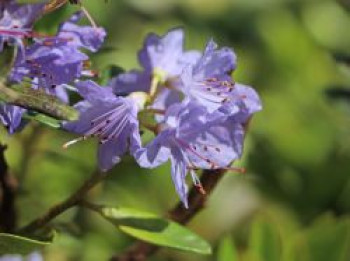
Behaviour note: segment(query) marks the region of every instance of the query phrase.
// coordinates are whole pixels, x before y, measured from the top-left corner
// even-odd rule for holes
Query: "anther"
[[[205,80],[210,83],[211,82],[216,82],[217,80],[217,78],[213,77],[214,78],[209,78]]]
[[[205,195],[207,194],[205,190],[201,184],[200,183],[198,184],[194,184],[194,186],[198,191],[200,194]]]
[[[222,85],[226,87],[229,87],[233,85],[231,82],[227,81],[222,81]]]

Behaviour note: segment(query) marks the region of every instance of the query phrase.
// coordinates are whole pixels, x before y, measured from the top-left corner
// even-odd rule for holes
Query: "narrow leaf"
[[[60,123],[61,122],[54,118],[53,118],[41,113],[32,112],[28,112],[28,113],[24,115],[24,118],[37,121],[52,128],[59,128],[61,127]]]
[[[254,256],[259,260],[280,261],[281,259],[281,245],[279,233],[276,227],[276,225],[268,221],[263,218],[258,218],[254,223],[252,227],[250,242],[249,244]]]
[[[17,254],[26,255],[38,249],[48,245],[51,244],[51,241],[41,241],[20,236],[11,234],[0,233],[0,255],[9,254]]]
[[[123,232],[133,237],[156,245],[203,254],[211,254],[211,247],[206,241],[183,226],[182,226],[177,223],[161,218],[153,214],[139,211],[134,209],[126,208],[115,208],[101,207],[98,211],[102,216],[112,223]]]
[[[218,261],[238,261],[237,253],[233,240],[232,241],[231,237],[227,236],[221,240],[218,247],[217,260]]]

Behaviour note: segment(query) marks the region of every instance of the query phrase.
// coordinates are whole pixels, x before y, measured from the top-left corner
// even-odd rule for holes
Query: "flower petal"
[[[218,76],[225,74],[230,74],[236,67],[236,56],[232,49],[225,47],[217,50],[217,45],[212,39],[207,45],[203,55],[194,67],[194,74],[199,78],[203,79]]]
[[[108,87],[102,87],[93,81],[89,80],[85,81],[81,81],[76,84],[79,94],[85,99],[93,103],[101,103],[102,100],[112,102],[116,100],[116,98],[112,91],[112,88]]]
[[[120,139],[114,139],[100,145],[98,149],[98,164],[101,171],[107,171],[111,169],[114,165],[120,162],[121,158],[122,155],[126,153],[128,145],[127,142],[127,138],[123,137],[118,138]],[[125,129],[123,136],[127,134]]]
[[[141,167],[148,168],[153,168],[158,166],[164,163],[169,159],[170,155],[170,150],[167,144],[169,136],[169,133],[165,131],[166,132],[162,132],[153,140],[145,147],[138,150],[134,153],[134,156],[136,160]]]
[[[132,70],[132,71],[120,74],[116,77],[112,78],[108,84],[108,86],[112,88],[114,93],[117,95],[126,95],[131,93],[134,92],[140,91],[145,92],[149,92],[150,85],[151,79],[150,75],[144,72],[141,72],[136,70]]]
[[[175,188],[179,196],[185,207],[186,208],[188,208],[188,202],[187,198],[188,188],[185,180],[187,171],[187,164],[186,164],[184,156],[181,151],[177,148],[172,148],[171,165],[171,174],[173,182],[175,186]]]

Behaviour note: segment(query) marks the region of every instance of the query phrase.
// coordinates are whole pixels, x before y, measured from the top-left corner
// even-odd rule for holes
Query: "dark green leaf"
[[[101,215],[116,226],[119,229],[125,233],[136,238],[156,245],[168,247],[202,254],[211,254],[211,246],[203,239],[186,228],[176,223],[159,217],[153,214],[139,211],[134,209],[126,208],[111,208],[103,207],[98,210]]]
[[[100,84],[102,85],[106,85],[110,80],[112,78],[124,72],[124,70],[122,67],[115,65],[108,65],[102,72],[100,76]]]
[[[16,235],[10,234],[0,233],[0,255],[7,254],[17,254],[26,255],[38,249],[48,245],[52,242],[50,241],[40,241],[33,239]]]

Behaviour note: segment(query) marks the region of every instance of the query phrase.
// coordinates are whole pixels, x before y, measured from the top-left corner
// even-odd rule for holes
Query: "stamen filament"
[[[83,137],[80,137],[76,139],[69,141],[62,145],[62,148],[65,149],[66,149],[70,146],[80,141],[85,140],[88,138],[85,136],[81,136]]]
[[[86,9],[85,7],[81,6],[81,9],[89,21],[91,23],[92,27],[97,28],[97,24],[95,22],[92,17]]]
[[[164,115],[165,115],[165,110],[162,109],[148,108],[144,110],[144,112],[149,113]]]

